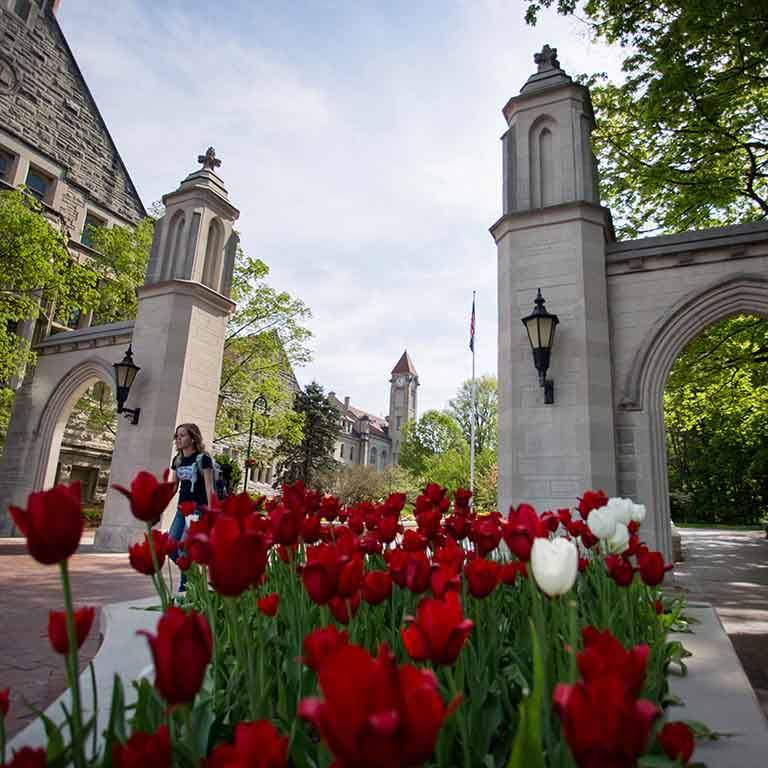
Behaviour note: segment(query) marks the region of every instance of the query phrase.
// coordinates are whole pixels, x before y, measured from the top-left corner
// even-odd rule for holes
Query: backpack
[[[197,471],[202,474],[202,462],[203,456],[207,456],[211,459],[213,474],[212,482],[214,490],[221,501],[227,494],[227,489],[226,484],[223,480],[221,465],[209,454],[199,453],[196,458],[196,463]]]

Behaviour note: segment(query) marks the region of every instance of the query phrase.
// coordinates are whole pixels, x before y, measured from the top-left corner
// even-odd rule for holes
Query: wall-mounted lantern
[[[118,414],[124,414],[126,418],[129,418],[134,425],[138,424],[140,412],[140,408],[130,409],[123,406],[128,398],[131,388],[136,376],[140,369],[133,361],[131,345],[130,344],[122,361],[113,365],[115,371],[117,406],[117,410]]]
[[[544,306],[545,300],[542,296],[541,289],[538,289],[534,310],[531,314],[523,318],[522,321],[526,328],[534,359],[534,363],[538,373],[540,386],[544,388],[545,404],[554,404],[554,381],[545,377],[550,363],[550,354],[554,339],[556,327],[559,321],[557,316],[546,311]]]

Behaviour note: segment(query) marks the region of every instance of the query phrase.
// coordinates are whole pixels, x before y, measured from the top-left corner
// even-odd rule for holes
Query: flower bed
[[[402,528],[405,495],[393,493],[385,502],[342,508],[337,499],[308,491],[300,484],[284,487],[281,498],[254,500],[242,493],[190,522],[179,564],[187,572],[187,592],[175,597],[163,563],[179,544],[152,528],[176,491],[173,485],[140,472],[126,493],[135,516],[146,523],[149,534],[129,551],[132,566],[154,579],[163,611],[155,634],[146,634],[154,658],[155,682],[137,681],[137,704],[125,707],[122,684],[116,680],[106,732],[95,735],[95,717],[84,722],[79,705],[77,650],[89,632],[93,609],[73,607],[66,563],[79,544],[83,521],[77,485],[30,495],[27,510],[11,510],[33,557],[61,570],[66,610],[52,615],[48,633],[54,648],[64,655],[74,703],[62,730],[47,722],[48,750],[23,749],[0,760],[18,768],[46,765],[187,766],[222,768],[228,764],[352,768],[359,766],[656,766],[690,764],[694,731],[684,723],[664,723],[668,668],[686,655],[681,644],[666,637],[680,617],[681,604],[663,599],[659,587],[669,566],[640,542],[644,507],[588,490],[575,509],[538,514],[525,503],[502,515],[475,516],[463,490],[452,501],[439,486],[429,485],[414,503],[415,530]],[[98,737],[101,747],[86,751],[84,741]],[[7,710],[7,692],[0,692],[0,716]]]

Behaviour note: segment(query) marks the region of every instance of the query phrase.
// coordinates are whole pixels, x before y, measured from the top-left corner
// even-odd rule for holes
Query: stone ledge
[[[158,604],[158,597],[151,598],[108,605],[101,610],[100,629],[103,635],[103,642],[93,661],[99,709],[97,729],[101,734],[108,725],[114,675],[118,674],[123,681],[126,705],[132,704],[136,697],[131,681],[145,675],[151,668],[151,657],[148,644],[143,637],[135,637],[138,630],[154,631],[161,612],[145,610]],[[10,754],[24,746],[40,747],[46,744],[45,729],[38,717],[9,742]],[[87,667],[80,675],[80,684],[84,719],[91,718],[93,711],[93,694],[90,671]],[[65,722],[62,704],[71,710],[71,697],[68,689],[45,710],[45,714],[58,726]],[[92,743],[90,737],[87,741],[87,751],[90,755]]]
[[[693,625],[693,633],[671,635],[678,640],[694,655],[686,660],[688,676],[671,675],[670,680],[671,692],[685,703],[683,707],[671,707],[666,714],[669,720],[692,720],[701,721],[714,731],[734,735],[714,742],[698,742],[694,758],[712,768],[740,768],[763,765],[768,754],[768,725],[753,690],[714,607],[704,603],[690,603],[685,613],[700,623]]]

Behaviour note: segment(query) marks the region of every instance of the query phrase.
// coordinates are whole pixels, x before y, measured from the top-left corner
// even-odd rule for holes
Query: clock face
[[[405,384],[405,378],[401,376],[400,376],[396,378],[395,382],[397,387],[403,387]]]

